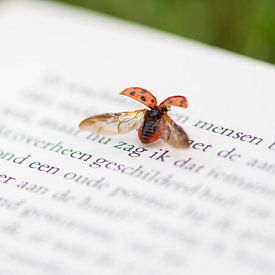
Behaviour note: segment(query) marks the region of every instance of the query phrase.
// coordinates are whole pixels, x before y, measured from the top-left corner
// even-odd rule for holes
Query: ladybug
[[[187,148],[189,145],[189,140],[186,133],[168,114],[172,106],[187,108],[188,104],[186,97],[182,96],[173,96],[169,97],[159,104],[158,104],[154,95],[148,90],[138,87],[131,87],[122,91],[120,94],[127,96],[136,100],[147,106],[148,108],[128,112],[112,113],[106,113],[89,117],[83,120],[79,125],[80,129],[87,130],[98,134],[109,135],[124,134],[138,128],[138,137],[143,144],[148,144],[156,141],[162,139],[174,148]]]

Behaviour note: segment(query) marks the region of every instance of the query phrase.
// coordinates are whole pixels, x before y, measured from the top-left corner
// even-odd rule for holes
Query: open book
[[[1,2],[0,9],[0,205],[0,275],[38,274],[79,275],[130,275],[275,274],[275,136],[274,131],[275,105],[275,70],[273,66],[177,37],[99,14],[48,2],[19,0]],[[78,129],[79,122],[87,116],[108,112],[118,112],[142,109],[144,105],[118,94],[121,90],[132,86],[140,86],[153,92],[160,102],[167,97],[177,94],[187,96],[189,103],[189,109],[173,108],[170,113],[174,120],[184,128],[190,139],[190,148],[183,150],[174,149],[162,141],[146,146],[140,143],[136,131],[120,136],[99,135]]]

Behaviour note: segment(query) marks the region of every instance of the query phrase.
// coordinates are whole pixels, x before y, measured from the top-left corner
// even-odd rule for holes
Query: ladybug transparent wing
[[[170,145],[175,148],[180,148],[184,149],[189,147],[189,139],[185,131],[175,122],[172,119],[167,113],[165,116],[164,114],[164,122],[162,134],[161,138],[167,142]]]
[[[156,106],[157,102],[157,100],[151,92],[145,89],[138,87],[131,87],[122,91],[120,94],[123,95],[130,97],[142,103],[150,108],[154,108]]]
[[[111,113],[107,113],[93,116],[89,117],[84,120],[79,124],[79,128],[85,130],[93,132],[98,134],[109,135],[124,134],[136,129],[141,125],[146,109],[141,109],[143,110],[138,110],[130,112]]]

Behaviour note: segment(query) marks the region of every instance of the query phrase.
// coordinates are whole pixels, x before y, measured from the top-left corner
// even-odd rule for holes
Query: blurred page
[[[0,6],[0,114],[0,275],[39,274],[78,275],[105,274],[129,275],[236,274],[275,274],[275,138],[274,133],[275,71],[273,66],[174,36],[80,9],[44,1],[20,1],[3,1]],[[140,144],[136,130],[126,135],[114,136],[97,135],[77,129],[79,122],[88,116],[108,112],[130,111],[145,108],[142,104],[118,94],[121,90],[133,86],[141,86],[153,92],[160,102],[167,97],[180,94],[188,98],[190,105],[188,109],[173,108],[170,113],[174,120],[182,126],[189,135],[191,146],[185,150],[173,149],[162,141],[146,146]]]

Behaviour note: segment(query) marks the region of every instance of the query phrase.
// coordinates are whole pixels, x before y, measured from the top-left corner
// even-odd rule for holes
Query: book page
[[[20,1],[3,1],[0,6],[0,31],[1,35],[0,68],[0,275],[39,274],[78,275],[105,274],[119,275],[246,274],[275,274],[275,138],[274,133],[275,71],[273,66],[174,36],[127,22],[68,6],[41,1]],[[136,131],[123,135],[107,136],[79,130],[78,123],[85,118],[99,113],[130,111],[145,108],[142,104],[118,93],[130,86],[139,86],[149,90],[161,101],[170,96],[182,94],[188,98],[189,109],[173,108],[169,114],[190,136],[190,148],[184,150],[174,149],[162,141],[149,145],[142,145]]]

